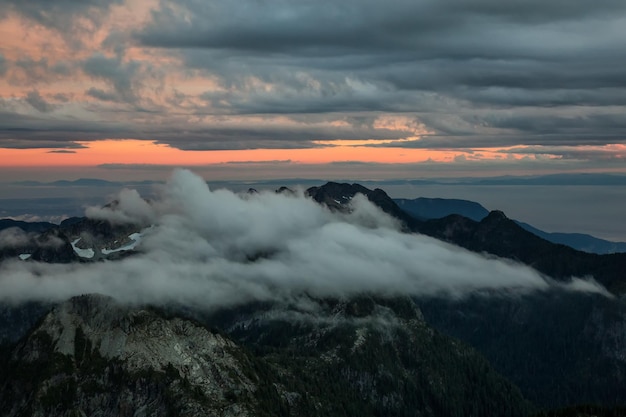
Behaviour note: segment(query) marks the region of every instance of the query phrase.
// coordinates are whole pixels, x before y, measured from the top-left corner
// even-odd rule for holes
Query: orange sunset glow
[[[93,142],[79,142],[84,148],[63,151],[44,149],[4,149],[0,151],[5,167],[86,167],[110,164],[181,166],[191,167],[236,162],[254,164],[255,162],[288,161],[293,164],[326,164],[335,162],[354,161],[383,164],[405,164],[427,162],[450,163],[459,158],[466,160],[520,160],[527,157],[521,150],[492,148],[476,149],[470,153],[454,150],[409,149],[359,146],[341,142],[332,147],[326,146],[304,149],[266,149],[203,151],[185,151],[173,148],[167,145],[146,141],[130,140],[105,140]],[[625,156],[626,152],[626,145],[610,146],[611,154]],[[545,158],[553,159],[558,157],[546,154]]]
[[[348,145],[303,149],[264,149],[209,151],[184,151],[162,144],[152,142],[135,140],[105,140],[80,144],[86,147],[69,151],[57,152],[45,149],[6,149],[0,150],[5,166],[26,167],[49,166],[94,166],[108,163],[125,164],[152,164],[177,166],[184,165],[188,166],[225,163],[235,161],[259,162],[275,160],[290,160],[295,163],[310,164],[322,164],[337,161],[347,161],[354,160],[387,164],[420,162],[427,161],[449,162],[463,153],[456,151],[445,151],[414,149],[378,148]],[[502,154],[498,153],[498,149],[481,149],[482,157],[503,158]]]

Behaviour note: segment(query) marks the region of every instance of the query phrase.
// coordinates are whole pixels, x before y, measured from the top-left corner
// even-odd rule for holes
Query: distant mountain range
[[[384,180],[376,182],[381,185],[402,185],[404,184],[417,185],[505,185],[509,186],[520,185],[534,186],[539,185],[550,186],[548,185],[567,186],[597,185],[612,186],[622,186],[626,185],[626,175],[620,174],[588,173],[566,173],[562,174],[554,174],[534,176],[508,176],[486,177],[438,178],[415,179],[403,180]]]
[[[601,254],[622,253],[626,252],[626,242],[614,242],[601,239],[587,234],[575,233],[545,232],[534,227],[524,222],[516,221],[521,227],[530,232],[551,242],[566,245],[575,249],[586,252]]]
[[[99,179],[85,178],[74,180],[61,180],[49,182],[31,181],[21,181],[13,182],[14,185],[27,186],[31,186],[35,187],[37,186],[60,187],[104,187],[102,186],[113,187],[147,185],[157,183],[154,181],[136,181],[124,182],[110,181]]]
[[[429,198],[417,198],[415,199],[393,199],[400,208],[418,219],[425,220],[442,218],[451,215],[459,215],[478,222],[485,218],[490,212],[477,202],[455,199]],[[545,232],[526,223],[515,220],[516,223],[526,230],[542,238],[551,242],[565,245],[578,250],[591,253],[604,254],[626,252],[626,242],[613,242],[597,238],[588,234],[574,233],[555,233]]]
[[[397,180],[383,180],[375,181],[379,185],[401,185],[405,184],[418,185],[593,185],[622,186],[626,185],[626,175],[622,174],[590,173],[564,173],[562,174],[555,174],[532,176],[500,176],[490,177],[432,178]],[[61,180],[49,182],[37,181],[17,181],[10,184],[25,186],[57,186],[61,187],[72,186],[113,186],[136,185],[148,185],[158,183],[160,181],[112,181],[90,178],[81,178],[76,180]],[[324,181],[320,179],[293,178],[289,179],[279,179],[265,180],[258,183],[277,186],[298,184],[305,185],[319,184]],[[250,181],[216,181],[215,184],[225,186],[229,184],[250,184]]]

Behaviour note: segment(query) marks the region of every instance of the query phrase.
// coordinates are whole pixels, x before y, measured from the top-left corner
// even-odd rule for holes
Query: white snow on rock
[[[25,260],[29,259],[31,256],[31,254],[21,254],[20,253],[19,258],[24,261]]]
[[[83,249],[76,246],[77,244],[81,239],[82,238],[78,238],[74,240],[71,244],[75,253],[79,256],[83,258],[93,258],[95,254],[94,250],[90,248],[88,249]]]

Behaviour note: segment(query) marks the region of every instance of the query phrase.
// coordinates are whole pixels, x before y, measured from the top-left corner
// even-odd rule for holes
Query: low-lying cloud
[[[0,231],[0,249],[7,248],[25,246],[29,244],[31,237],[25,232],[21,229],[16,227],[11,227]]]
[[[123,189],[115,201],[103,207],[88,207],[85,212],[86,216],[92,219],[109,221],[112,225],[123,224],[131,224],[146,225],[156,220],[154,210],[146,200],[142,198],[136,190],[128,189]]]
[[[82,293],[103,293],[131,303],[156,303],[175,302],[209,309],[236,305],[250,301],[289,301],[305,295],[317,297],[340,297],[360,294],[462,297],[474,292],[521,293],[558,289],[609,294],[594,281],[574,278],[569,284],[556,283],[530,268],[508,261],[487,258],[425,236],[400,233],[398,223],[361,196],[354,197],[350,214],[333,213],[300,193],[291,195],[270,193],[239,195],[226,190],[210,190],[204,180],[188,171],[176,171],[161,192],[161,197],[150,204],[138,203],[136,192],[125,191],[120,194],[118,207],[124,212],[122,217],[114,208],[87,211],[102,218],[145,221],[149,218],[153,225],[143,230],[138,254],[118,261],[65,265],[12,261],[0,264],[0,301],[60,300]]]

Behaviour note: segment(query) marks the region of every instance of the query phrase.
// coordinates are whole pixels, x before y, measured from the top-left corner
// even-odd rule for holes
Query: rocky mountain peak
[[[389,196],[384,190],[380,189],[371,190],[359,184],[354,184],[329,182],[324,185],[319,187],[310,187],[305,193],[319,203],[324,204],[332,210],[341,211],[349,211],[349,203],[356,194],[360,193],[367,197],[369,201],[380,208],[386,213],[402,222],[406,231],[416,231],[419,221],[402,210]]]
[[[494,211],[490,211],[488,215],[482,220],[485,222],[491,222],[495,221],[508,220],[508,218],[505,214],[505,213],[499,210],[492,210]]]
[[[349,210],[348,205],[351,200],[358,192],[367,196],[372,191],[358,184],[339,183],[333,182],[328,182],[321,186],[307,189],[306,194],[317,202],[325,205],[332,210],[345,212]]]
[[[295,193],[295,191],[286,186],[282,186],[276,190],[275,191],[276,194],[281,194],[294,195]]]

